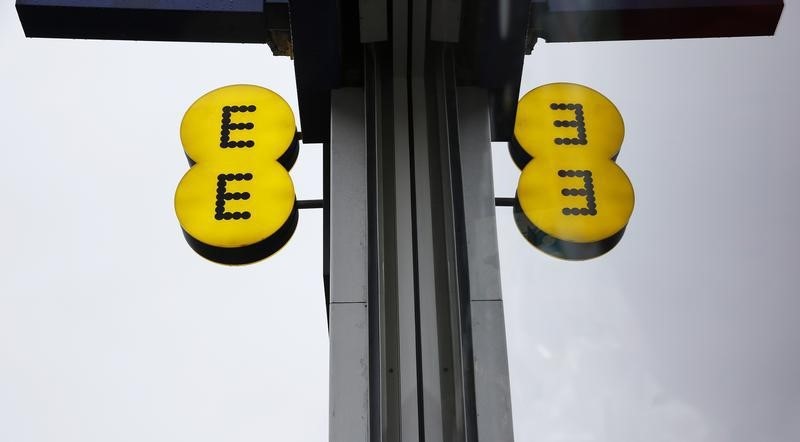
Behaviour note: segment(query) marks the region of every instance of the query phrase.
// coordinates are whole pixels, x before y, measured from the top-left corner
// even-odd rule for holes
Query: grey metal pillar
[[[332,108],[329,190],[330,206],[329,264],[330,268],[329,328],[330,348],[330,396],[329,437],[331,441],[369,441],[369,405],[369,343],[367,222],[367,155],[364,130],[365,126],[363,92],[359,87],[334,91],[331,98]]]
[[[446,42],[426,41],[427,20],[425,8],[408,8],[407,2],[397,1],[392,3],[392,41],[364,45],[364,88],[338,89],[332,95],[330,197],[330,337],[331,341],[330,440],[336,442],[368,441],[375,442],[509,442],[513,440],[504,322],[500,286],[492,177],[488,91],[457,87],[452,47]]]

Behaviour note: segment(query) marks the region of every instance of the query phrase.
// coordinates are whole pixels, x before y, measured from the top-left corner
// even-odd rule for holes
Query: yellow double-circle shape
[[[228,264],[243,264],[257,261],[273,254],[289,240],[296,226],[297,212],[294,187],[288,171],[297,155],[297,142],[295,120],[290,107],[279,95],[267,89],[251,85],[235,85],[221,88],[208,93],[193,103],[184,116],[180,130],[181,142],[192,166],[179,183],[175,195],[175,210],[187,241],[196,252],[213,261]]]
[[[512,155],[522,170],[518,186],[515,219],[524,236],[537,247],[554,256],[569,259],[585,259],[595,257],[608,251],[619,241],[632,214],[634,203],[633,187],[625,172],[614,162],[624,139],[624,125],[622,117],[614,104],[598,92],[585,86],[569,83],[555,83],[539,87],[527,93],[519,102],[512,146]]]

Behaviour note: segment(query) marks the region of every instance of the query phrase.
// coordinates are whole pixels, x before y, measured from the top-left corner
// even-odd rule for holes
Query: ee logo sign
[[[235,85],[221,88],[208,93],[193,103],[184,116],[180,130],[181,141],[191,167],[178,184],[174,201],[176,214],[187,241],[196,252],[209,260],[225,264],[245,264],[257,261],[272,255],[288,242],[296,227],[298,216],[294,186],[288,171],[297,159],[298,141],[294,117],[289,105],[277,94],[267,89],[251,85]]]
[[[596,91],[582,85],[567,83],[553,83],[531,90],[519,101],[513,139],[509,147],[515,163],[522,169],[515,202],[514,215],[517,226],[529,242],[546,253],[556,257],[572,260],[590,259],[604,254],[618,243],[632,214],[634,203],[634,191],[630,181],[622,169],[615,161],[621,147],[624,135],[624,125],[620,113],[612,102]]]

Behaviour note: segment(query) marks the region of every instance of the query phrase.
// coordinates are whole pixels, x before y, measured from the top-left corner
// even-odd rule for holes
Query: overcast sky
[[[292,66],[288,59],[272,57],[267,46],[131,42],[25,40],[11,2],[0,5],[0,181],[5,189],[0,232],[0,442],[327,441],[328,350],[321,271],[322,253],[321,211],[303,210],[294,239],[274,257],[252,266],[229,268],[200,259],[184,242],[172,207],[175,186],[188,167],[177,135],[181,117],[191,103],[210,89],[237,83],[259,84],[279,93],[297,110]],[[626,137],[618,161],[633,181],[638,204],[623,240],[611,253],[586,263],[563,262],[540,253],[521,238],[507,208],[497,209],[516,439],[523,442],[800,442],[800,199],[797,195],[800,146],[796,132],[800,115],[800,13],[789,3],[775,38],[564,44],[540,44],[526,60],[522,92],[547,82],[572,81],[600,90],[618,106],[626,123]],[[321,197],[321,156],[317,145],[304,146],[292,174],[299,198]],[[512,197],[519,174],[503,145],[496,144],[496,195]]]

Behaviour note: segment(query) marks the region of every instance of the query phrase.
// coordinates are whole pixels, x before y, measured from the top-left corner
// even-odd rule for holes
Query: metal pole
[[[364,127],[363,89],[358,88],[334,90],[331,99],[332,109],[330,163],[330,223],[329,246],[330,286],[329,315],[330,360],[330,399],[329,436],[331,441],[369,441],[369,346],[367,222],[367,163]]]
[[[424,8],[410,8],[407,2],[397,1],[392,3],[392,42],[364,45],[364,88],[338,89],[332,93],[330,197],[330,333],[331,341],[330,440],[337,442],[365,441],[396,442],[470,441],[505,442],[513,440],[505,335],[499,275],[492,178],[488,91],[477,88],[457,88],[451,46],[426,40],[427,19]]]

